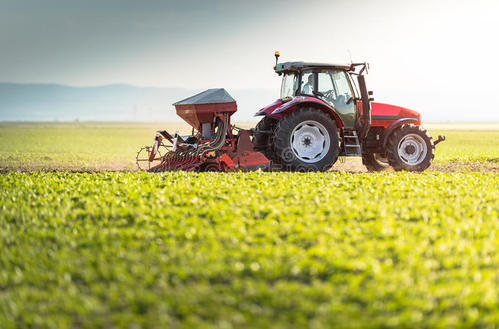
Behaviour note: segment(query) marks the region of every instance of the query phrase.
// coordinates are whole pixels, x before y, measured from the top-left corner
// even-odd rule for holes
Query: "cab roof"
[[[274,68],[277,73],[289,71],[300,71],[304,69],[313,68],[331,69],[350,70],[352,69],[352,65],[350,64],[324,63],[306,62],[301,61],[297,62],[290,62],[278,63]]]

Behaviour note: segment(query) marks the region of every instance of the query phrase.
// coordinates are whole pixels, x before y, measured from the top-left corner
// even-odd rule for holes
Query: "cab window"
[[[298,86],[298,79],[296,74],[292,73],[286,73],[283,78],[281,88],[281,99],[283,99],[287,97],[293,97],[295,94],[296,90]]]
[[[336,103],[341,104],[346,104],[346,103],[352,96],[352,90],[345,72],[343,71],[333,71],[332,73],[333,79],[335,83],[337,91]]]
[[[331,76],[331,71],[327,70],[323,71],[318,72],[318,90],[321,94],[321,97],[333,103],[336,99],[336,95],[337,95],[332,75]]]
[[[314,91],[315,81],[314,73],[310,71],[306,71],[302,73],[301,84],[301,94],[305,95],[309,95],[313,96],[314,95]]]

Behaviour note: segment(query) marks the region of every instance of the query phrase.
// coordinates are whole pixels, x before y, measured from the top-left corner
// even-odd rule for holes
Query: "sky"
[[[273,88],[277,95],[281,80],[273,71],[275,49],[281,52],[280,61],[306,60],[324,62],[370,62],[368,82],[376,100],[412,108],[437,121],[499,121],[498,70],[499,48],[496,35],[499,30],[499,0],[449,1],[445,0],[419,1],[392,0],[266,1],[191,0],[175,1],[145,0],[140,1],[124,0],[0,0],[0,81],[23,83],[55,83],[76,86],[93,86],[119,83],[140,86],[173,87],[196,89],[223,87],[228,89]]]

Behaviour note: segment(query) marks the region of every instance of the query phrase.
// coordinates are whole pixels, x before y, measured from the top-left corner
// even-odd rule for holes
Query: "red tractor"
[[[423,171],[429,167],[434,157],[435,145],[444,140],[440,135],[435,142],[421,126],[420,114],[407,108],[374,102],[366,86],[364,75],[368,67],[367,63],[334,64],[295,62],[278,63],[279,52],[276,52],[276,73],[283,76],[280,98],[257,112],[256,116],[263,117],[254,129],[244,130],[230,125],[230,117],[237,109],[236,103],[224,89],[209,90],[174,104],[178,114],[193,126],[193,135],[184,137],[173,136],[164,131],[157,132],[155,146],[144,148],[147,153],[147,157],[141,157],[140,151],[137,158],[140,169],[140,161],[149,161],[150,171],[182,170],[193,171],[227,171],[265,169],[296,171],[325,171],[332,167],[340,156],[362,156],[363,164],[371,171],[381,171],[390,166],[395,170]],[[170,147],[164,156],[158,156],[159,147]],[[163,143],[165,139],[171,141],[169,146]],[[159,163],[151,166],[155,160]]]

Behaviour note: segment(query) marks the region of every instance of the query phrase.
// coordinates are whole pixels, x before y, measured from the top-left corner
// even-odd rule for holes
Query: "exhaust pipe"
[[[369,94],[370,94],[367,90],[364,74],[363,76],[361,71],[357,78],[360,91],[361,95],[362,105],[362,116],[363,122],[359,136],[361,141],[365,140],[370,129],[371,125],[371,111]]]

